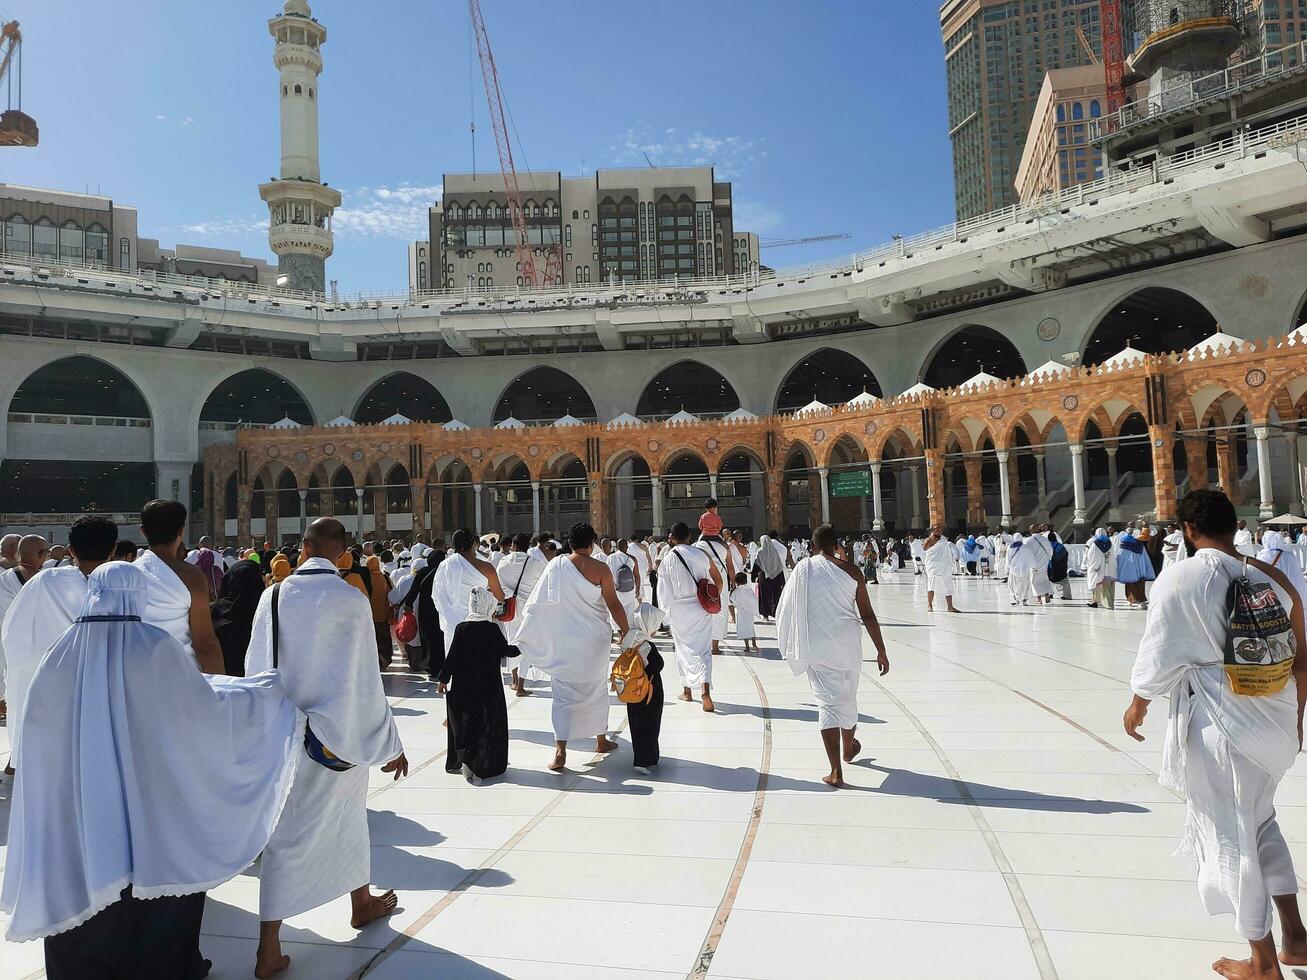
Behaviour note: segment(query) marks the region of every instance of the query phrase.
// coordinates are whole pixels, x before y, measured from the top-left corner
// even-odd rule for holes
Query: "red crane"
[[[508,203],[508,210],[516,237],[515,252],[523,283],[529,286],[540,285],[531,246],[528,241],[526,218],[506,122],[505,105],[490,41],[482,16],[479,0],[469,0],[469,12],[475,36],[489,111]],[[556,265],[561,271],[561,255],[556,264],[553,252],[559,249],[555,246],[550,255],[546,271],[546,284],[552,283]]]
[[[1102,48],[1106,87],[1106,96],[1108,115],[1114,114],[1125,105],[1124,75],[1125,71],[1125,46],[1124,25],[1121,0],[1100,0],[1100,12]]]

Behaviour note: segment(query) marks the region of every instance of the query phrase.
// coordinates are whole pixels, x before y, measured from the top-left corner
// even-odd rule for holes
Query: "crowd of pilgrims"
[[[884,677],[891,665],[867,588],[900,571],[924,576],[929,611],[941,599],[952,613],[955,577],[1002,580],[1014,605],[1071,600],[1069,551],[1049,526],[948,537],[940,527],[923,537],[841,536],[824,524],[809,538],[747,537],[725,528],[710,498],[696,528],[678,522],[664,538],[602,536],[584,522],[561,534],[478,535],[463,529],[446,539],[351,542],[339,520],[318,518],[295,545],[216,550],[209,538],[185,545],[186,509],[175,501],[153,500],[142,510],[138,548],[106,517],[86,516],[72,525],[64,548],[33,535],[0,538],[0,643],[14,784],[1,909],[9,915],[8,940],[43,939],[48,977],[202,977],[210,970],[199,944],[205,892],[259,862],[259,938],[254,975],[272,977],[290,964],[280,945],[281,921],[349,893],[352,925],[358,929],[395,911],[396,894],[371,889],[366,799],[371,765],[400,780],[410,768],[383,684],[398,650],[401,673],[425,675],[445,703],[445,770],[477,786],[509,771],[507,699],[549,690],[555,747],[548,770],[563,773],[570,743],[592,739],[597,757],[620,749],[610,735],[610,694],[625,708],[634,770],[649,778],[658,765],[668,638],[682,700],[713,714],[713,664],[730,639],[757,651],[756,622],[774,620],[780,656],[811,685],[832,788],[859,753],[857,691],[864,673],[863,634],[876,651],[875,670]],[[1299,638],[1307,584],[1289,538],[1268,530],[1258,543],[1221,494],[1196,491],[1193,523],[1100,529],[1088,543],[1084,570],[1089,607],[1112,608],[1117,581],[1133,607],[1167,596],[1167,612],[1150,612],[1125,727],[1135,737],[1149,698],[1175,692],[1185,672],[1158,667],[1175,625],[1172,565],[1195,565],[1194,580],[1211,589],[1210,555],[1223,551],[1282,586]],[[1201,890],[1209,910],[1245,912],[1268,887],[1283,917],[1296,915],[1277,890],[1287,861],[1265,829],[1271,783],[1233,819],[1204,825],[1217,839],[1199,859],[1220,870],[1233,846],[1273,864],[1266,879],[1208,880]],[[1285,944],[1307,957],[1307,935],[1286,918]],[[1226,826],[1263,828],[1232,842],[1220,836]],[[1173,717],[1167,739],[1187,738]]]

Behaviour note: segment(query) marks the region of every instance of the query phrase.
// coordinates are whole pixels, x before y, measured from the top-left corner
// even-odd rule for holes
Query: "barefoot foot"
[[[834,788],[841,788],[845,785],[841,773],[837,772],[833,772],[821,780]]]
[[[519,688],[515,690],[516,697],[525,697],[530,696],[535,693],[525,688]]]
[[[566,754],[565,750],[557,749],[553,760],[548,767],[549,771],[560,772],[566,767]]]
[[[595,752],[601,754],[605,754],[614,751],[618,748],[618,743],[608,739],[604,736],[600,736],[597,740]]]
[[[397,907],[397,896],[393,890],[389,890],[378,896],[369,896],[367,902],[355,910],[351,918],[351,926],[356,929],[361,929],[372,922],[390,915],[394,913]]]
[[[1299,939],[1294,939],[1283,935],[1279,957],[1281,963],[1292,966],[1307,966],[1307,938]]]
[[[260,980],[265,980],[287,969],[290,963],[290,959],[288,955],[277,954],[265,957],[261,952],[256,957],[256,964],[254,972],[254,976]]]
[[[859,740],[854,739],[849,747],[844,750],[843,757],[845,762],[852,762],[860,754],[862,747]]]
[[[715,712],[715,705],[710,695],[705,693],[702,698],[702,706],[704,711],[710,713]]]
[[[687,687],[680,696],[679,694],[678,700],[687,701],[693,701],[692,691]]]
[[[1212,967],[1213,971],[1230,980],[1282,980],[1283,975],[1277,966],[1270,971],[1255,970],[1251,959],[1245,960],[1238,960],[1223,958],[1214,962]]]

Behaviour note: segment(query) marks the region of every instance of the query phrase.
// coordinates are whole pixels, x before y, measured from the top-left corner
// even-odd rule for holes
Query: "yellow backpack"
[[[621,652],[613,665],[610,675],[611,690],[617,694],[619,701],[630,704],[650,703],[653,696],[653,685],[645,669],[643,661],[638,652],[638,648],[632,648]]]

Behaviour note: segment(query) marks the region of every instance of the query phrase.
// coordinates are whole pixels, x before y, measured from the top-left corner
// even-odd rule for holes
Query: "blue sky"
[[[848,231],[854,240],[764,252],[768,264],[787,266],[848,252],[951,221],[953,197],[938,9],[934,0],[483,0],[483,11],[527,166],[578,174],[596,167],[643,165],[643,148],[659,166],[708,162],[733,183],[737,226],[778,238]],[[102,193],[139,209],[141,234],[162,240],[229,247],[269,258],[257,185],[275,174],[279,159],[277,80],[266,23],[280,1],[219,0],[0,0],[0,14],[20,21],[24,35],[24,108],[41,126],[39,148],[0,150],[0,181]],[[320,97],[323,178],[344,194],[329,273],[346,293],[406,286],[406,243],[425,234],[425,209],[437,194],[442,172],[470,169],[468,15],[461,0],[315,0],[314,15],[329,29]],[[477,167],[498,169],[478,68],[470,90],[477,120]]]

